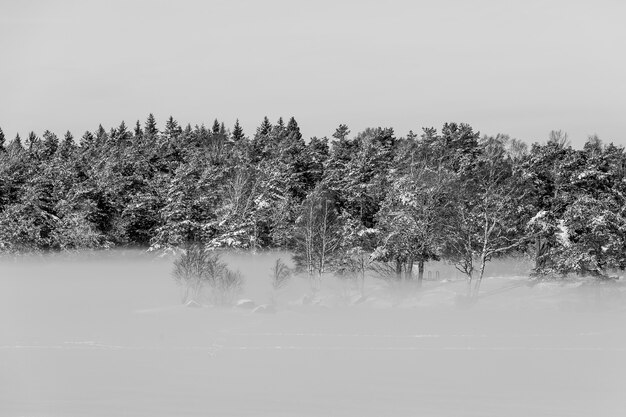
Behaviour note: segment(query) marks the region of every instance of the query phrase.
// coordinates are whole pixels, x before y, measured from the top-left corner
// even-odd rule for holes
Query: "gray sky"
[[[506,133],[529,142],[545,140],[552,129],[568,131],[574,145],[581,146],[589,134],[597,133],[604,140],[626,145],[626,23],[626,2],[621,0],[563,1],[442,0],[418,1],[321,0],[305,2],[282,0],[254,1],[48,1],[0,0],[0,125],[8,138],[33,130],[40,134],[47,128],[61,135],[68,128],[77,136],[102,124],[108,129],[124,120],[129,125],[153,112],[161,128],[170,113],[181,123],[210,125],[216,117],[231,127],[237,117],[250,137],[266,114],[273,123],[279,117],[295,116],[305,136],[330,136],[339,123],[348,124],[354,134],[369,126],[393,126],[399,136],[426,126],[440,127],[444,121],[466,122],[485,134]]]

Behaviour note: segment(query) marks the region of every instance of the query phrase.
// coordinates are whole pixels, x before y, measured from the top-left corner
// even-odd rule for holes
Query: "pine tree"
[[[178,123],[173,117],[174,116],[170,116],[167,121],[165,127],[164,135],[170,140],[178,138],[182,133],[182,130]]]
[[[299,142],[302,141],[302,135],[300,131],[299,127],[294,117],[291,117],[287,125],[286,130],[288,139]]]
[[[5,136],[1,128],[0,129],[0,151],[6,150],[5,149]]]
[[[212,128],[212,133],[216,135],[220,133],[220,124],[218,120],[216,119],[215,118]]]
[[[265,116],[263,121],[259,128],[257,130],[257,134],[260,135],[266,135],[270,133],[272,129],[272,126],[267,116]]]
[[[331,136],[339,140],[345,140],[350,133],[350,130],[349,130],[347,125],[343,124],[340,124],[333,135]]]
[[[76,145],[74,141],[74,137],[68,129],[61,144],[57,152],[60,153],[61,157],[66,159],[70,157],[75,150],[76,149]]]
[[[155,119],[154,114],[150,113],[145,124],[144,133],[148,136],[155,137],[158,133],[157,125]]]
[[[18,132],[15,137],[11,142],[7,148],[8,151],[13,152],[20,152],[24,150],[21,139],[21,138]]]
[[[57,136],[53,133],[47,130],[43,133],[43,157],[47,159],[48,158],[55,154],[58,148],[59,144],[59,140]]]
[[[88,148],[94,144],[95,139],[94,135],[90,132],[89,131],[85,131],[85,132],[81,138],[81,140],[80,144],[82,148]]]
[[[124,143],[129,139],[131,135],[126,126],[124,121],[122,121],[116,131],[116,133],[115,138],[118,143]]]
[[[243,130],[240,124],[238,119],[237,119],[233,129],[232,136],[233,141],[236,142],[240,141],[244,139],[244,135]]]
[[[95,142],[96,146],[100,147],[107,143],[109,136],[106,131],[101,124],[100,124],[96,132],[95,133]]]
[[[38,136],[32,131],[28,134],[26,146],[27,145],[28,150],[31,154],[35,154],[37,152],[40,142],[40,140]]]
[[[137,120],[136,123],[134,130],[134,137],[137,139],[143,137],[143,131],[139,120]]]

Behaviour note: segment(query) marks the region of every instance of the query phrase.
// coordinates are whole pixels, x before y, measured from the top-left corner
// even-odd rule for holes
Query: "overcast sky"
[[[60,135],[69,129],[77,136],[102,124],[107,129],[125,120],[128,126],[154,112],[161,128],[170,114],[183,124],[211,124],[215,117],[231,126],[237,117],[250,137],[266,114],[273,122],[279,117],[295,116],[305,136],[330,136],[339,123],[348,124],[354,134],[370,126],[394,127],[399,136],[447,121],[467,122],[484,134],[506,133],[529,142],[545,140],[552,129],[568,131],[574,145],[581,146],[589,134],[597,133],[604,140],[626,145],[626,2],[621,0],[569,1],[436,0],[424,1],[313,0],[223,1],[46,1],[0,0],[0,125],[7,137],[50,129]]]

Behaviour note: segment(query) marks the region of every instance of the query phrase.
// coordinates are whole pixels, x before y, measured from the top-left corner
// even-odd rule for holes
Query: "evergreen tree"
[[[143,131],[139,120],[137,120],[136,123],[134,130],[134,137],[137,139],[143,137]]]
[[[265,116],[263,121],[262,123],[257,130],[257,135],[268,135],[272,130],[272,126],[267,116]]]
[[[344,140],[346,139],[350,132],[348,126],[344,124],[340,124],[339,126],[333,134],[332,137],[339,140]]]
[[[32,131],[31,131],[28,136],[26,142],[26,147],[29,152],[30,155],[34,157],[39,157],[41,141],[39,137]]]
[[[232,138],[234,142],[239,142],[244,139],[244,135],[243,130],[240,124],[238,119],[237,119],[234,126],[232,134]]]
[[[76,145],[74,141],[74,137],[68,129],[60,146],[57,152],[61,155],[61,157],[65,159],[69,159],[73,154],[76,149]]]
[[[150,113],[146,121],[144,130],[144,134],[148,136],[153,138],[157,136],[158,134],[158,130],[154,115]]]
[[[56,153],[59,145],[59,140],[57,136],[53,133],[47,130],[43,133],[42,155],[45,159],[49,158]]]
[[[21,154],[24,150],[21,139],[21,138],[18,132],[15,137],[9,144],[6,149],[8,153],[13,155],[17,155]]]
[[[109,136],[106,131],[101,124],[100,124],[96,132],[95,133],[95,144],[97,147],[101,147],[105,145],[108,142]]]
[[[94,136],[91,132],[87,131],[86,131],[81,138],[80,146],[85,149],[90,147],[94,144],[95,140]]]
[[[167,139],[172,140],[177,139],[182,133],[182,129],[178,124],[178,122],[172,117],[174,116],[170,116],[166,122],[164,134]]]
[[[216,135],[220,133],[220,124],[218,120],[216,119],[215,118],[212,128],[212,132],[215,136]]]
[[[301,135],[299,127],[294,117],[291,117],[286,127],[287,137],[290,141],[295,141],[299,142],[302,141],[302,135]]]
[[[4,133],[0,127],[0,151],[4,151],[5,149],[5,137]]]
[[[307,158],[307,168],[305,174],[307,190],[312,190],[316,185],[322,181],[326,164],[330,154],[328,142],[328,138],[325,137],[321,139],[313,137],[306,146]]]
[[[122,121],[117,129],[116,128],[115,135],[115,141],[119,144],[125,144],[130,138],[131,134],[128,130],[126,126],[124,121]]]

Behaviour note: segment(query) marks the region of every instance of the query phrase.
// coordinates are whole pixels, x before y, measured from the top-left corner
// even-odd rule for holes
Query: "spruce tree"
[[[59,145],[59,140],[57,136],[53,133],[47,130],[43,133],[43,158],[49,158],[56,153]]]
[[[298,141],[298,142],[302,140],[302,135],[300,131],[299,127],[294,117],[291,117],[287,125],[286,132],[287,130],[287,136],[290,140],[294,141]]]
[[[68,130],[65,135],[60,147],[58,151],[62,158],[69,158],[76,148],[76,145],[72,133]]]
[[[273,144],[277,144],[279,143],[288,136],[284,121],[282,117],[279,117],[279,118],[275,126],[273,127],[272,132],[272,137],[273,135],[272,142]]]
[[[32,130],[28,135],[27,140],[27,148],[31,153],[35,153],[37,149],[40,142],[40,140],[37,136]]]
[[[9,150],[18,151],[20,151],[24,149],[22,143],[19,133],[17,133],[14,139],[10,144],[9,146]]]
[[[130,137],[130,133],[127,128],[124,121],[122,121],[117,129],[116,134],[116,139],[119,143],[123,143],[124,142]]]
[[[237,119],[233,129],[232,136],[233,142],[237,142],[243,139],[244,135],[243,130],[240,124],[238,119]]]
[[[167,138],[171,140],[171,139],[175,139],[179,137],[182,133],[182,130],[178,123],[173,117],[174,116],[170,116],[167,121],[165,127],[164,133]]]
[[[134,130],[134,134],[135,138],[141,138],[143,135],[143,131],[139,120],[137,120],[136,123]]]
[[[80,144],[82,148],[87,148],[93,145],[95,138],[94,136],[91,132],[87,131],[82,136]]]
[[[158,133],[157,125],[155,119],[154,114],[150,113],[147,119],[144,130],[145,135],[155,137]]]
[[[215,118],[212,128],[212,133],[215,134],[219,134],[220,132],[220,124],[218,120],[216,119]]]
[[[257,133],[260,135],[266,135],[270,133],[272,129],[272,126],[267,116],[265,116],[263,121],[259,128],[258,127]]]
[[[108,140],[109,136],[106,131],[101,124],[100,124],[95,134],[95,144],[98,146],[103,146]]]

